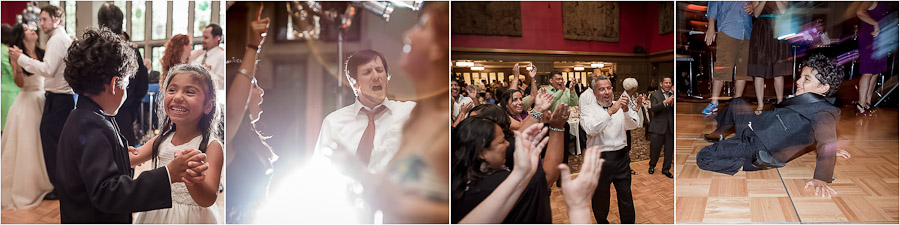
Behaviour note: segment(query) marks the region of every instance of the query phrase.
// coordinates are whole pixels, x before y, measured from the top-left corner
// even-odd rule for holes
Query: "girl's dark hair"
[[[35,55],[29,55],[24,43],[25,35],[25,29],[23,24],[19,23],[12,27],[11,34],[11,44],[23,50],[23,54],[24,54],[34,59],[38,60],[42,60],[45,53],[45,51],[38,46],[38,43],[35,43]],[[26,76],[30,76],[34,74],[33,73],[23,70]],[[36,30],[35,32],[38,36],[38,40],[40,39],[40,35]]]
[[[480,116],[468,117],[458,125],[453,132],[451,139],[452,156],[451,177],[452,199],[456,200],[462,197],[466,190],[467,184],[471,181],[479,181],[491,174],[491,172],[486,172],[481,170],[482,165],[485,161],[479,157],[484,150],[490,147],[495,135],[495,127],[499,125],[493,120]]]
[[[209,73],[206,68],[198,65],[183,64],[179,64],[170,69],[163,85],[160,90],[164,93],[171,81],[173,77],[180,74],[185,75],[192,75],[197,80],[201,81],[205,88],[204,92],[206,97],[204,103],[211,101],[213,106],[212,110],[202,116],[197,126],[201,133],[202,139],[198,150],[205,153],[210,139],[217,140],[221,140],[217,137],[218,133],[220,116],[219,108],[216,100],[216,94],[213,77]],[[159,120],[159,124],[160,134],[152,146],[152,156],[154,168],[158,167],[159,146],[167,137],[175,133],[177,128],[165,112],[166,107],[164,102],[165,94],[161,94],[157,97],[157,115],[163,115]]]
[[[68,50],[65,61],[66,65],[64,73],[65,79],[76,94],[82,95],[89,94],[97,94],[103,92],[108,81],[116,77],[121,78],[116,85],[123,89],[127,88],[130,79],[134,76],[138,67],[135,57],[135,51],[118,35],[106,28],[88,27],[85,31],[81,39],[72,43]]]

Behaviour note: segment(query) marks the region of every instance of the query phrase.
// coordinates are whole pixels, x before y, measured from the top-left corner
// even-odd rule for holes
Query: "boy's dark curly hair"
[[[137,63],[135,59],[134,50],[118,35],[106,28],[88,27],[79,41],[73,42],[69,49],[65,60],[66,66],[64,77],[75,92],[80,95],[89,94],[97,94],[103,92],[108,81],[116,77],[123,78],[116,84],[123,89],[126,88],[131,77],[133,77],[137,69]]]
[[[843,66],[839,65],[833,60],[821,54],[816,54],[809,57],[803,64],[804,67],[809,67],[815,71],[815,76],[821,84],[829,84],[829,90],[824,95],[827,97],[831,96],[837,92],[840,86],[844,76],[843,71]]]

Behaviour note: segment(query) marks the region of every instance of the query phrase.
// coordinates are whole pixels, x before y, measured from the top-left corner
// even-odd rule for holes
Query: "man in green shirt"
[[[574,106],[578,106],[578,102],[579,97],[574,90],[574,86],[575,82],[571,82],[567,88],[565,85],[565,80],[563,77],[561,72],[557,71],[553,71],[550,75],[550,86],[540,88],[532,74],[532,95],[533,95],[541,91],[553,94],[553,99],[550,108],[552,111],[558,104],[565,103],[570,107]],[[529,96],[524,100],[526,105],[530,109],[533,102],[533,97]]]

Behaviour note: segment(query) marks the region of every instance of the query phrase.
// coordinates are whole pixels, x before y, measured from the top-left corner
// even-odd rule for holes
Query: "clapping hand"
[[[558,166],[561,172],[562,190],[565,202],[570,210],[581,209],[587,209],[598,182],[602,166],[605,160],[600,158],[601,152],[598,146],[594,146],[585,150],[584,157],[584,161],[581,168],[580,174],[575,178],[571,178],[571,173],[569,167],[563,163]]]
[[[549,123],[550,127],[559,128],[563,127],[567,121],[569,116],[568,106],[564,103],[558,104],[555,108],[552,113],[548,111],[549,118],[547,122]]]
[[[667,105],[671,105],[674,101],[674,95],[669,96],[667,99],[665,99],[663,103]]]
[[[553,95],[549,93],[547,93],[544,89],[540,89],[534,98],[535,100],[535,107],[534,107],[537,112],[543,112],[549,109],[552,104],[553,100]]]
[[[527,178],[531,176],[536,172],[540,159],[540,153],[549,140],[549,137],[546,137],[548,129],[543,127],[543,123],[537,123],[528,127],[522,131],[513,131],[515,136],[514,168],[513,172],[527,172]]]

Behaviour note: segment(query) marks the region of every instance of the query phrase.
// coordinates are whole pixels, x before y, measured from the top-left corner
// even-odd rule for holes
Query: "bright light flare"
[[[359,196],[362,190],[361,185],[353,179],[340,173],[338,168],[328,159],[324,157],[314,157],[307,165],[293,170],[290,174],[280,178],[281,182],[277,187],[272,187],[268,202],[258,209],[256,223],[266,224],[281,223],[329,224],[351,224],[364,222],[366,203]]]

